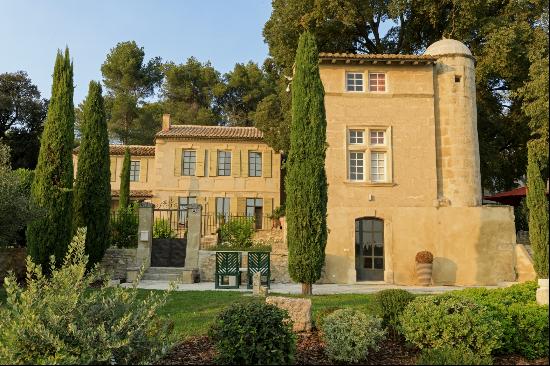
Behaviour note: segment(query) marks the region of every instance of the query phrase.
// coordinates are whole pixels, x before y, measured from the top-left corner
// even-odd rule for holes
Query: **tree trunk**
[[[312,284],[304,283],[302,283],[302,295],[309,296],[313,295],[312,294]]]

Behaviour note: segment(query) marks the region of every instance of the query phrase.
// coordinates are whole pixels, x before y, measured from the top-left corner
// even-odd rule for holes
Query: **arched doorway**
[[[383,220],[376,218],[360,218],[355,220],[355,245],[356,267],[356,276],[357,281],[383,281],[384,279],[384,225]]]

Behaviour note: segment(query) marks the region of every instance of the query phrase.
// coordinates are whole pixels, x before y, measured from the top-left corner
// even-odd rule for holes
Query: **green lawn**
[[[180,339],[184,339],[190,336],[206,334],[210,326],[218,313],[226,306],[236,301],[250,301],[256,299],[248,293],[218,290],[219,291],[175,291],[170,294],[167,303],[160,311],[161,315],[165,316],[174,321],[175,332]],[[368,311],[372,309],[372,295],[366,294],[341,294],[337,295],[318,295],[312,296],[313,312],[314,317],[319,310],[330,307],[351,307]],[[4,302],[6,297],[5,290],[0,287],[0,304]],[[139,290],[143,298],[152,290]]]

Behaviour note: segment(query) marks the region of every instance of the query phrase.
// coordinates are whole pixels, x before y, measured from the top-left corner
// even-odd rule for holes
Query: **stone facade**
[[[336,283],[352,283],[369,278],[360,278],[360,271],[382,282],[409,285],[415,284],[414,259],[417,251],[428,250],[434,254],[433,283],[453,285],[494,285],[500,281],[515,281],[515,234],[513,210],[508,206],[481,206],[481,191],[477,129],[474,61],[470,52],[462,43],[452,40],[442,40],[429,47],[424,55],[366,55],[320,54],[320,72],[325,91],[325,105],[327,120],[327,142],[326,169],[328,181],[328,213],[327,222],[329,231],[324,272],[321,282]],[[363,90],[350,91],[345,83],[351,73],[365,81]],[[371,89],[371,75],[382,75],[384,86],[381,91]],[[361,175],[356,174],[355,165],[362,165]],[[367,225],[380,225],[376,230]],[[361,253],[371,253],[375,255],[368,257]],[[357,130],[362,136],[357,140]]]
[[[26,248],[0,248],[0,287],[3,283],[4,279],[7,275],[9,271],[13,271],[18,279],[24,279],[26,275],[26,257],[27,255]]]
[[[126,249],[122,248],[108,248],[101,262],[101,267],[107,272],[111,274],[111,278],[116,280],[127,281],[127,273],[129,268],[134,268],[136,265],[136,256],[137,248],[130,248]]]

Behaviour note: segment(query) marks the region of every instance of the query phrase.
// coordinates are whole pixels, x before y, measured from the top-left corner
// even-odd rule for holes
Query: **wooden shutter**
[[[263,198],[263,215],[269,215],[273,213],[273,199],[271,198]]]
[[[263,177],[270,178],[272,177],[272,152],[270,151],[264,151],[262,154],[262,173]]]
[[[148,168],[148,159],[146,158],[141,158],[140,161],[140,173],[139,182],[143,183],[147,182]]]
[[[200,149],[196,151],[196,162],[195,175],[199,177],[203,177],[205,174],[205,155],[206,151],[204,149]]]
[[[115,183],[116,179],[117,162],[117,158],[115,157],[110,157],[110,181]]]
[[[203,196],[197,196],[196,199],[197,204],[201,205],[202,207],[202,214],[208,213],[207,212],[207,205],[208,201],[207,197]]]
[[[182,174],[182,155],[183,149],[181,148],[177,148],[175,149],[174,168],[174,176],[181,176]]]
[[[237,215],[240,216],[246,216],[246,198],[242,197],[238,197],[237,200]]]
[[[217,150],[209,150],[209,176],[217,176]]]
[[[230,215],[233,216],[237,216],[238,214],[237,207],[238,197],[231,197],[230,200]]]
[[[242,150],[243,159],[243,177],[248,177],[249,175],[249,151],[247,150]]]
[[[234,177],[240,177],[241,175],[241,151],[239,150],[233,150],[231,154],[231,175]]]

